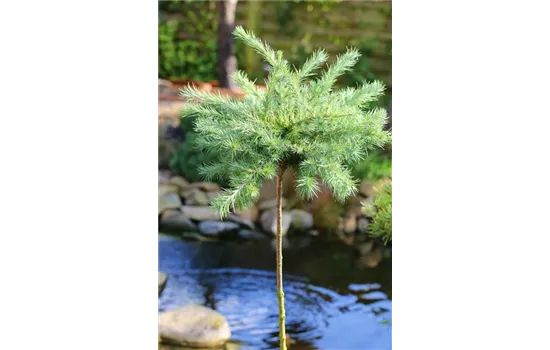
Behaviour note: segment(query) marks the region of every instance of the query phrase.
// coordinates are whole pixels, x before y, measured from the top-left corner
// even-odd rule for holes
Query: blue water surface
[[[382,263],[378,267],[369,269],[359,268],[354,262],[354,253],[345,247],[315,243],[298,249],[285,251],[284,265],[285,269],[284,285],[287,333],[295,343],[292,349],[356,350],[391,350],[391,307],[391,263]],[[215,309],[227,318],[232,332],[231,341],[239,343],[241,349],[278,349],[278,309],[276,293],[275,258],[270,240],[244,243],[228,242],[190,242],[169,236],[159,234],[159,270],[168,274],[168,281],[159,301],[159,313],[192,303],[204,305]]]

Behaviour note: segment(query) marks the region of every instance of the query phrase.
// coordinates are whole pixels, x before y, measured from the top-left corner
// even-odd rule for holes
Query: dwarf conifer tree
[[[280,349],[286,349],[284,297],[282,282],[282,175],[288,168],[296,173],[296,188],[298,195],[305,199],[314,198],[320,189],[319,181],[323,181],[332,191],[336,199],[342,201],[357,191],[357,182],[351,175],[349,167],[365,157],[369,149],[381,147],[391,139],[390,133],[383,129],[387,116],[385,109],[371,109],[365,108],[383,94],[384,87],[381,82],[366,83],[356,88],[333,89],[336,79],[354,66],[360,55],[356,49],[349,49],[335,60],[319,77],[314,78],[315,73],[329,58],[323,49],[314,52],[300,69],[291,67],[280,51],[275,51],[252,33],[239,26],[234,31],[235,36],[261,55],[270,68],[265,89],[258,88],[242,71],[235,72],[232,77],[237,84],[246,94],[243,100],[203,91],[190,86],[182,90],[180,94],[189,101],[183,109],[183,117],[196,116],[195,129],[199,135],[198,146],[205,151],[211,151],[220,154],[218,162],[201,166],[200,171],[207,180],[218,178],[228,181],[229,187],[211,203],[224,218],[234,209],[245,209],[258,199],[263,180],[276,179],[277,216],[276,248],[277,264],[277,282],[279,309]]]

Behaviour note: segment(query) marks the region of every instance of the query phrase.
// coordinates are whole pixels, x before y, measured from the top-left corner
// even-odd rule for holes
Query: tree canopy
[[[276,177],[279,169],[293,169],[296,174],[297,194],[306,200],[314,197],[320,189],[318,180],[325,182],[339,201],[357,192],[357,182],[350,173],[350,166],[363,159],[370,149],[383,146],[391,140],[391,133],[383,129],[387,119],[386,111],[381,108],[368,108],[369,104],[378,99],[384,93],[384,85],[378,81],[353,88],[334,90],[333,86],[339,76],[352,69],[361,54],[355,49],[351,48],[337,58],[323,73],[316,77],[316,71],[327,62],[328,56],[323,49],[315,51],[301,68],[292,67],[280,51],[275,50],[239,25],[234,32],[235,36],[261,55],[269,67],[269,75],[266,81],[266,89],[260,88],[241,71],[235,72],[232,77],[237,84],[246,94],[244,98],[240,99],[200,90],[191,86],[184,88],[179,94],[190,101],[183,107],[183,117],[195,116],[195,129],[199,134],[198,146],[206,152],[213,151],[220,154],[219,162],[201,165],[200,171],[207,180],[217,178],[226,179],[229,185],[222,195],[215,199],[212,204],[224,218],[233,209],[245,209],[258,198],[262,181]]]

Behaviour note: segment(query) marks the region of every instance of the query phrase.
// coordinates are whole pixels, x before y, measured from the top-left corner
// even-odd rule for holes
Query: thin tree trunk
[[[220,86],[225,88],[234,89],[236,88],[236,84],[231,78],[231,74],[237,70],[237,61],[234,52],[233,44],[234,42],[232,34],[235,26],[235,13],[238,0],[224,0],[217,3],[219,15],[218,32],[218,71]]]
[[[263,5],[261,1],[248,1],[247,4],[248,9],[246,22],[247,26],[247,30],[254,32],[258,32],[258,23],[261,18],[261,9]],[[245,48],[246,68],[247,72],[255,71],[258,67],[260,62],[258,54],[254,50],[249,47]]]
[[[279,312],[280,345],[280,350],[286,350],[286,342],[285,319],[286,318],[284,304],[283,280],[282,279],[283,275],[282,268],[283,259],[282,252],[282,191],[283,187],[282,183],[282,179],[285,168],[285,164],[281,164],[280,163],[276,180],[276,190],[277,212],[276,252],[276,262],[277,288]]]

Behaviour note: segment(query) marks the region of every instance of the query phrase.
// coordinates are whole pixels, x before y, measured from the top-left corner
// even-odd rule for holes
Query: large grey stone
[[[303,210],[297,209],[295,209],[290,212],[292,216],[292,218],[291,227],[292,227],[298,230],[307,230],[312,228],[313,226],[313,216],[309,213]]]
[[[266,236],[258,232],[251,230],[245,229],[243,229],[238,232],[238,236],[243,239],[251,240],[262,239],[266,238]]]
[[[276,228],[277,224],[276,215],[276,209],[272,209],[263,212],[260,218],[260,222],[262,229],[266,232],[276,235]],[[292,221],[292,216],[289,212],[283,211],[282,214],[282,234],[284,235],[289,231],[290,225]]]
[[[182,204],[180,198],[177,194],[173,193],[169,193],[167,194],[159,195],[158,200],[159,200],[158,205],[159,214],[163,212],[164,210],[168,209],[172,209],[179,208]]]
[[[248,228],[253,230],[254,228],[254,223],[250,220],[239,216],[235,214],[231,213],[228,217],[227,219],[230,221],[234,222],[247,227]]]
[[[239,229],[239,225],[235,223],[231,222],[215,221],[204,221],[199,223],[198,228],[201,233],[210,236],[215,236],[219,235],[224,232],[228,232],[233,231]]]
[[[180,190],[178,186],[173,184],[160,184],[158,188],[158,194],[159,196],[166,195],[172,193],[178,194]]]
[[[258,209],[261,211],[267,210],[269,209],[276,208],[276,198],[268,200],[262,202],[258,204]],[[282,198],[282,207],[285,208],[287,203],[286,199],[284,198]]]
[[[215,348],[221,346],[231,338],[231,333],[229,325],[225,317],[219,313],[209,308],[198,305],[189,305],[184,307],[168,311],[158,316],[159,337],[159,341],[163,343],[185,346],[203,348]]]
[[[170,183],[175,185],[179,187],[181,189],[185,189],[189,186],[189,182],[184,178],[180,176],[175,176],[170,179]]]
[[[348,234],[353,233],[356,231],[357,227],[357,218],[355,214],[349,214],[344,218],[343,225],[343,231]]]
[[[257,221],[259,217],[259,209],[254,205],[253,205],[249,207],[249,208],[241,210],[235,210],[235,214],[239,216],[240,217],[247,219],[253,222]]]
[[[221,195],[221,192],[205,192],[205,194],[207,198],[209,203],[213,201],[215,199]]]
[[[207,192],[221,192],[221,189],[219,185],[215,183],[205,182],[195,182],[197,183],[193,183],[188,186],[189,189],[200,189]]]
[[[364,180],[360,183],[359,188],[359,193],[365,197],[369,198],[374,196],[375,193],[373,184],[370,182],[366,180]]]
[[[209,204],[209,200],[206,194],[199,189],[190,189],[183,192],[182,191],[182,195],[186,200],[186,204],[191,205],[203,206],[207,206]]]
[[[357,220],[357,228],[359,233],[362,234],[366,234],[368,231],[369,223],[367,218],[363,217]]]
[[[160,225],[167,228],[176,229],[183,231],[196,231],[197,229],[196,225],[184,214],[178,211],[179,210],[168,209],[161,215]]]
[[[214,209],[210,207],[204,206],[191,206],[185,205],[181,207],[182,213],[189,218],[193,220],[201,221],[212,220],[220,220],[220,216],[218,212]]]

